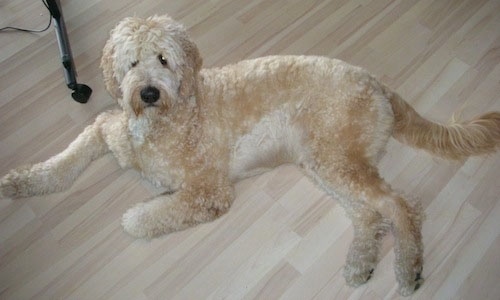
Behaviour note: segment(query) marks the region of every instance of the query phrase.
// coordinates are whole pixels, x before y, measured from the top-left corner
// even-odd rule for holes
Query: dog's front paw
[[[17,198],[25,197],[26,191],[27,193],[24,182],[27,177],[29,172],[29,168],[21,168],[13,170],[0,179],[0,198],[14,199]]]
[[[162,229],[161,222],[157,221],[157,216],[155,216],[154,208],[148,203],[141,203],[131,208],[123,215],[122,220],[122,225],[125,231],[134,237],[141,238],[150,239],[161,235],[165,232]]]
[[[137,238],[151,238],[149,233],[147,224],[149,221],[150,215],[144,203],[141,203],[130,209],[123,215],[122,220],[122,225],[125,231],[131,235]]]
[[[13,181],[7,176],[4,176],[0,181],[0,198],[4,199],[13,199],[17,193],[17,187]]]

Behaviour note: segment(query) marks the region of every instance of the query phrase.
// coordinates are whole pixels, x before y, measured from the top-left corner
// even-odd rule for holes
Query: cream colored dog
[[[118,24],[105,46],[101,64],[107,89],[123,109],[104,112],[64,151],[44,162],[10,171],[0,182],[0,193],[5,197],[17,198],[56,192],[68,188],[89,163],[108,152],[113,153],[121,167],[138,169],[145,178],[170,191],[130,209],[123,217],[123,226],[128,233],[138,238],[151,238],[213,220],[228,211],[234,199],[233,185],[237,180],[257,174],[284,163],[294,163],[329,194],[339,199],[354,224],[355,234],[347,259],[344,275],[349,285],[357,286],[369,280],[375,266],[382,236],[390,227],[395,237],[395,269],[401,295],[409,295],[420,286],[423,258],[419,209],[411,206],[379,176],[376,166],[390,137],[441,156],[455,159],[495,151],[500,143],[500,112],[489,113],[465,124],[441,125],[424,120],[402,99],[362,69],[329,58],[301,56],[276,56],[244,61],[226,67],[201,70],[202,61],[195,44],[191,41],[183,27],[167,16],[146,18],[127,18]]]

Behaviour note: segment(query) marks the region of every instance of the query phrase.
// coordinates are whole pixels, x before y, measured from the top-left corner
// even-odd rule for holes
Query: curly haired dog
[[[145,19],[129,17],[118,24],[104,48],[101,64],[106,88],[122,109],[102,113],[66,150],[44,162],[11,171],[0,180],[1,197],[17,198],[56,192],[68,188],[82,171],[94,160],[111,151],[122,168],[136,168],[145,178],[170,191],[129,209],[123,217],[123,228],[137,238],[151,238],[214,220],[229,210],[234,198],[233,184],[240,179],[257,174],[284,163],[294,163],[329,194],[340,200],[354,226],[354,239],[348,254],[344,274],[349,285],[356,286],[368,281],[375,267],[382,236],[390,229],[395,237],[395,270],[400,293],[408,296],[422,284],[423,250],[419,209],[410,205],[379,176],[376,166],[390,137],[445,158],[458,159],[494,151],[500,146],[500,112],[492,112],[465,123],[457,123],[445,126],[424,119],[402,99],[364,70],[334,59],[306,56],[275,56],[243,61],[221,68],[201,69],[202,63],[197,47],[188,36],[184,27],[167,16],[156,16]]]

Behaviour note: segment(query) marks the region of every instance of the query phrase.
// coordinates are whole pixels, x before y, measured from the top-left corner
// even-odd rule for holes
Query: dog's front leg
[[[161,195],[147,202],[141,203],[130,209],[125,213],[122,220],[122,224],[126,232],[137,238],[153,238],[165,234],[185,229],[201,223],[210,222],[228,211],[234,198],[233,189],[230,185],[216,186],[205,185],[188,186],[170,195]]]
[[[43,162],[14,169],[7,173],[4,177],[0,179],[0,198],[19,198],[45,194],[61,191],[69,187],[83,170],[94,160],[101,156],[109,150],[102,138],[98,122],[88,126],[64,151]]]

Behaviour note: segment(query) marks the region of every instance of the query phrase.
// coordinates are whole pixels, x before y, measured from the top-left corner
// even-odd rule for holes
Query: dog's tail
[[[406,102],[394,92],[390,100],[395,117],[395,123],[393,135],[397,140],[413,147],[422,149],[447,159],[454,159],[458,160],[466,158],[470,156],[490,153],[500,148],[500,112],[491,112],[487,113],[467,122],[460,122],[452,121],[450,125],[445,125],[432,122],[423,118]]]

